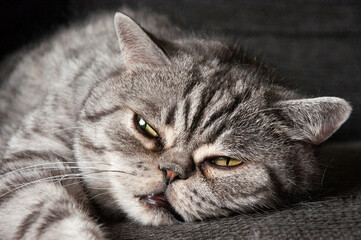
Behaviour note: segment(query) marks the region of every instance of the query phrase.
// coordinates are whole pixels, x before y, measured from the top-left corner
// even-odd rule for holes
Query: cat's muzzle
[[[146,205],[152,208],[156,208],[164,210],[172,214],[176,220],[184,222],[184,220],[181,215],[178,214],[175,210],[170,204],[163,193],[158,193],[156,194],[151,194],[144,196],[140,197],[140,201],[144,202]]]

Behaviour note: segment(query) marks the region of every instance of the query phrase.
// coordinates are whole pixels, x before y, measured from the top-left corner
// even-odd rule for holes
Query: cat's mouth
[[[184,220],[175,210],[170,204],[163,193],[158,193],[156,194],[151,194],[143,196],[140,197],[140,201],[147,205],[148,207],[161,209],[166,211],[172,214],[174,218],[180,221],[184,222]]]

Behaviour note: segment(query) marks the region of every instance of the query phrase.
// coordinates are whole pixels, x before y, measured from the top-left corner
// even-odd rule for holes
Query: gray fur
[[[129,13],[141,19],[156,36],[147,33],[125,14],[117,13],[114,18],[110,15],[97,16],[58,33],[34,49],[19,53],[4,63],[0,75],[4,81],[0,92],[1,102],[0,106],[1,122],[0,235],[0,239],[105,239],[103,231],[94,219],[94,206],[103,215],[115,217],[123,213],[143,224],[155,225],[177,223],[175,215],[165,209],[145,204],[144,197],[162,193],[177,214],[185,221],[193,221],[241,212],[274,207],[316,189],[319,184],[319,170],[313,153],[316,146],[333,134],[350,115],[351,107],[345,100],[333,97],[306,99],[274,82],[276,78],[267,68],[247,57],[238,49],[215,40],[186,37],[162,18],[141,13]],[[159,139],[148,138],[138,129],[134,120],[134,114],[139,114],[157,131]],[[241,165],[229,168],[215,166],[210,159],[223,156],[244,160]],[[178,175],[171,181],[164,176],[170,171]]]

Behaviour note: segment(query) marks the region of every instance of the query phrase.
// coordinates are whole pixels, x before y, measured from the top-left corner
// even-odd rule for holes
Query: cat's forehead
[[[249,111],[249,109],[254,110],[265,106],[264,97],[267,87],[259,80],[257,75],[246,67],[242,66],[223,63],[217,58],[193,62],[187,58],[179,59],[170,66],[159,68],[153,71],[149,69],[137,73],[132,76],[130,80],[132,87],[132,91],[126,93],[132,98],[131,103],[141,111],[145,111],[144,114],[163,122],[169,122],[173,113],[174,118],[183,115],[184,120],[186,117],[192,118],[196,115],[202,119],[210,118],[210,121],[217,119],[216,115],[228,114],[232,118]]]
[[[259,76],[246,66],[242,66],[235,64],[223,63],[219,58],[203,59],[196,59],[186,56],[175,60],[168,66],[158,67],[154,69],[148,69],[135,73],[129,80],[133,86],[134,92],[137,96],[141,96],[153,98],[153,96],[159,96],[160,101],[166,101],[171,100],[178,101],[188,97],[193,97],[201,93],[214,93],[221,90],[226,95],[235,95],[247,88],[253,92],[261,90],[260,86]],[[137,94],[143,92],[145,94]]]
[[[212,121],[218,120],[217,116],[226,115],[235,119],[238,116],[254,110],[264,106],[264,90],[262,86],[248,81],[249,75],[245,72],[237,75],[224,71],[215,72],[214,74],[205,76],[200,74],[198,70],[193,70],[184,75],[184,73],[177,75],[155,74],[151,76],[146,76],[145,82],[140,80],[140,84],[137,84],[139,89],[133,90],[129,99],[128,104],[142,112],[157,121],[166,122],[172,122],[171,118],[183,118],[183,120],[190,124],[195,117]],[[176,80],[170,79],[164,79],[167,77],[177,78]],[[180,119],[176,122],[179,123]],[[189,118],[187,122],[186,118]]]

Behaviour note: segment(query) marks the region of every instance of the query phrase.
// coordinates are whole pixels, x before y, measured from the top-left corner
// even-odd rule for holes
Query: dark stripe
[[[196,112],[192,120],[192,123],[189,129],[188,133],[187,140],[190,140],[193,133],[197,128],[201,119],[203,118],[204,112],[205,109],[212,100],[216,95],[217,91],[218,91],[222,90],[221,86],[228,83],[225,80],[226,77],[224,72],[221,71],[216,73],[211,77],[212,81],[208,85],[208,89],[203,89],[201,97],[201,103],[200,103]]]
[[[0,203],[3,203],[12,199],[15,194],[19,191],[28,188],[23,188],[23,186],[32,182],[32,186],[40,182],[58,182],[59,180],[66,181],[68,178],[62,179],[65,174],[69,174],[78,173],[77,169],[67,169],[67,166],[75,166],[75,163],[54,162],[54,164],[47,165],[45,169],[37,168],[36,167],[32,168],[32,165],[26,160],[27,165],[23,165],[26,169],[18,171],[14,166],[5,168],[3,166],[2,169],[1,174],[6,174],[10,173],[11,177],[6,177],[2,176],[1,181],[2,185],[7,187],[0,189]],[[51,179],[42,180],[50,177],[55,177]],[[48,161],[49,159],[45,159],[48,160],[44,163],[53,163]],[[25,170],[26,174],[23,174]],[[16,171],[12,173],[12,171]],[[59,183],[62,184],[62,182]]]
[[[185,88],[184,89],[182,96],[184,98],[191,93],[196,86],[198,86],[198,83],[203,82],[201,81],[202,75],[198,66],[195,65],[190,71],[191,75],[191,79],[192,77],[193,81],[188,82]]]
[[[183,92],[182,97],[185,98],[186,98],[186,96],[190,94],[190,93],[195,87],[195,86],[199,85],[197,84],[198,82],[196,81],[192,81],[188,84],[187,85],[184,91]]]
[[[232,103],[232,105],[223,107],[218,111],[212,114],[208,121],[205,123],[203,129],[201,130],[201,134],[202,133],[209,127],[219,118],[226,114],[229,115],[231,115],[237,108],[242,102],[243,94],[238,94],[240,95],[236,95]]]
[[[47,169],[36,169],[38,168],[23,170],[27,172],[26,176],[20,172],[15,172],[12,177],[6,178],[1,180],[1,183],[8,187],[0,189],[0,202],[3,202],[9,199],[15,192],[20,190],[27,189],[22,187],[23,186],[30,183],[33,185],[43,182],[54,182],[58,183],[59,179],[60,180],[65,181],[68,179],[62,177],[66,174],[71,174],[78,173],[77,170],[69,169],[57,169],[59,168],[51,169],[53,168]]]
[[[25,161],[26,162],[33,159],[40,159],[45,160],[48,162],[53,162],[54,160],[55,159],[65,164],[68,160],[61,156],[56,154],[57,153],[42,151],[25,150],[18,152],[14,153],[9,157],[1,160],[0,165],[0,170],[1,168],[0,174],[2,174],[6,173],[5,168],[6,170],[6,165],[9,164],[13,165],[15,163],[20,161],[24,162]],[[9,168],[13,168],[10,170],[14,170],[14,166],[13,166]]]
[[[6,159],[7,160],[16,160],[33,159],[46,159],[47,156],[49,156],[49,152],[36,151],[30,150],[26,150],[22,151],[11,154],[11,157]]]
[[[96,60],[95,57],[91,57],[88,61],[83,64],[84,67],[78,68],[79,70],[77,74],[73,77],[74,81],[71,81],[69,84],[70,89],[74,90],[73,91],[73,95],[76,96],[78,87],[76,86],[79,84],[79,80],[78,79],[83,77],[89,68],[93,65],[95,60]],[[93,90],[98,87],[98,85],[102,84],[104,81],[104,79],[98,79],[89,90],[86,97],[84,99],[81,104],[81,106],[85,106],[85,105],[89,98],[93,96],[94,91]],[[119,70],[116,70],[109,74],[108,77],[109,78],[116,75]]]
[[[62,173],[66,174],[73,173],[77,173],[77,169],[70,169],[67,167],[77,167],[76,163],[70,162],[72,163],[65,162],[49,161],[49,159],[39,159],[43,161],[42,162],[38,162],[35,164],[45,164],[45,169],[41,169],[41,166],[40,168],[35,166],[33,166],[31,161],[27,161],[30,159],[23,159],[23,164],[19,164],[19,162],[15,162],[16,164],[11,160],[13,159],[5,159],[8,161],[1,166],[0,175],[2,177],[1,181],[6,181],[9,179],[4,178],[3,174],[10,174],[10,176],[12,171],[14,171],[13,176],[17,175],[20,182],[21,177],[23,177],[22,175],[22,171],[27,171],[25,172],[30,173],[32,170],[34,174],[54,174],[58,175]],[[24,168],[23,170],[21,169]]]
[[[187,139],[188,141],[191,137],[191,136],[197,127],[202,117],[203,117],[204,111],[207,106],[206,102],[207,102],[205,98],[206,98],[206,93],[204,93],[203,95],[202,93],[202,98],[201,102],[198,107],[196,112],[193,117],[192,122],[189,128],[188,133]]]
[[[227,130],[227,124],[225,123],[221,123],[223,124],[219,125],[217,129],[212,131],[211,134],[208,139],[210,141],[208,142],[214,143],[218,138],[221,134]]]
[[[186,129],[188,128],[188,119],[190,107],[190,101],[188,97],[185,101],[184,112],[185,130]]]
[[[11,155],[11,159],[34,159],[36,158],[41,159],[48,160],[56,158],[57,160],[61,160],[63,162],[67,162],[67,159],[52,152],[42,151],[24,150],[26,151],[17,152]]]
[[[54,137],[61,142],[69,149],[71,149],[69,150],[73,149],[73,146],[71,141],[69,141],[69,139],[73,139],[72,136],[63,136],[59,134],[55,134]]]
[[[0,192],[0,196],[1,196],[3,197],[0,197],[0,206],[4,203],[11,200],[14,196],[15,195],[16,195],[18,191],[11,191],[9,188],[4,189],[3,187]],[[9,191],[10,191],[12,192],[7,193],[5,193]],[[7,194],[3,196],[2,195],[4,194]]]
[[[45,160],[50,161],[54,159],[59,160],[64,163],[68,161],[67,159],[53,152],[41,151],[26,150],[22,151],[11,154],[11,156],[7,158],[2,160],[1,163],[14,162],[20,160],[37,159],[41,159]]]
[[[22,222],[17,228],[14,239],[19,239],[23,238],[32,225],[37,222],[41,214],[41,209],[44,204],[43,202],[39,204],[37,204],[32,208],[34,209],[36,209],[29,214],[28,214]]]
[[[94,144],[87,140],[82,137],[82,141],[80,142],[81,146],[90,150],[98,154],[104,154],[105,151],[107,151],[107,148],[102,146],[95,146]]]
[[[244,96],[243,93],[241,94],[237,94],[234,98],[232,105],[230,106],[229,107],[228,113],[231,115],[237,108],[242,102],[243,104],[242,100]]]
[[[165,124],[170,125],[170,124],[174,124],[175,118],[175,114],[177,107],[177,105],[173,105],[168,112],[165,122]]]
[[[85,119],[88,120],[92,122],[96,122],[100,120],[100,119],[104,117],[112,114],[122,109],[120,106],[116,106],[112,108],[111,109],[102,111],[92,114],[86,114]]]
[[[219,118],[221,117],[228,112],[228,107],[226,106],[222,108],[218,111],[212,114],[209,119],[204,125],[205,126],[201,129],[201,133],[202,133],[209,127]]]
[[[193,117],[192,122],[189,128],[187,139],[188,140],[190,140],[191,136],[198,126],[198,125],[204,114],[204,110],[205,110],[209,103],[215,95],[217,89],[213,89],[212,91],[206,92],[208,91],[203,91],[201,98],[201,102],[198,106],[197,110]]]
[[[39,170],[37,170],[35,175],[28,176],[24,176],[23,177],[21,173],[13,173],[15,174],[10,177],[4,178],[3,176],[1,180],[2,185],[7,187],[2,187],[0,190],[0,203],[4,203],[4,202],[9,200],[18,192],[16,191],[22,190],[21,186],[28,183],[35,181],[41,178]]]

